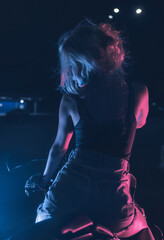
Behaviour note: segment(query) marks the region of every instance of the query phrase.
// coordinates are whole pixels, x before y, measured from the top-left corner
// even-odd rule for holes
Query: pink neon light
[[[99,226],[97,226],[96,229],[97,231],[104,232],[109,235],[113,237],[114,237],[113,233],[109,230],[103,227]]]
[[[65,234],[69,232],[75,233],[79,231],[92,225],[93,225],[93,222],[89,222],[88,224],[83,225],[80,227],[74,229],[72,228],[68,228],[64,230],[62,230],[62,234]]]
[[[71,239],[74,240],[78,240],[83,239],[83,240],[88,238],[89,236],[89,238],[94,236],[93,235],[92,233],[87,233],[89,234],[86,234],[76,238]]]

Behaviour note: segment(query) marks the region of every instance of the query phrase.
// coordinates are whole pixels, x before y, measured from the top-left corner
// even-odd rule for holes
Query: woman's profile
[[[148,90],[145,85],[137,83],[128,83],[124,80],[122,67],[126,55],[120,35],[118,31],[114,30],[110,24],[103,24],[97,25],[87,21],[81,23],[71,31],[62,35],[59,41],[59,53],[61,69],[61,77],[60,88],[63,93],[59,110],[59,121],[57,134],[54,142],[50,150],[46,166],[40,181],[42,185],[46,184],[52,177],[55,171],[67,152],[70,141],[74,132],[75,136],[75,147],[69,155],[68,160],[59,172],[46,195],[43,203],[38,207],[37,214],[36,223],[53,222],[53,229],[57,230],[75,216],[85,214],[98,223],[105,226],[114,232],[118,232],[128,228],[134,235],[136,230],[133,227],[134,220],[142,222],[135,226],[140,226],[139,231],[146,229],[147,231],[144,239],[154,239],[142,214],[136,206],[132,190],[135,186],[135,178],[129,172],[131,151],[137,128],[141,128],[145,125],[149,109]]]

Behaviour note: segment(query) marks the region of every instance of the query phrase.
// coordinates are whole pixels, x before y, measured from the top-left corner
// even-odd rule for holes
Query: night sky
[[[111,1],[103,0],[99,1],[79,0],[75,1],[35,0],[5,0],[0,3],[0,79],[1,86],[0,91],[0,96],[28,96],[32,95],[41,96],[55,94],[55,80],[60,77],[56,74],[52,78],[52,65],[57,70],[58,57],[57,54],[57,42],[60,35],[66,31],[72,29],[80,21],[86,17],[92,19],[95,23],[108,22],[112,23],[117,29],[122,31],[122,35],[125,40],[126,50],[130,57],[127,78],[131,81],[137,81],[145,83],[149,88],[151,102],[155,101],[164,107],[163,67],[164,63],[163,59],[164,53],[164,49],[163,45],[164,39],[163,27],[164,21],[162,1],[129,1],[125,0],[115,1]],[[135,9],[140,7],[144,11],[139,15],[135,14]],[[113,14],[113,8],[117,6],[120,10],[120,14]],[[108,17],[109,13],[115,17],[111,20]],[[51,44],[50,40],[54,40],[54,48]]]

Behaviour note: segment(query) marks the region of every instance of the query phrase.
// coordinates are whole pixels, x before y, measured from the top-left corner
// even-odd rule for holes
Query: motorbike
[[[163,234],[161,230],[158,226],[152,225],[151,229],[149,228],[147,223],[144,209],[139,206],[139,205],[135,203],[134,218],[131,224],[127,227],[118,232],[112,232],[109,228],[98,223],[94,221],[86,215],[82,215],[78,216],[59,230],[60,237],[52,240],[85,240],[89,239],[96,240],[119,240],[123,239],[136,240],[144,240],[146,236],[150,236],[150,239],[163,240]],[[52,182],[49,182],[44,185],[40,184],[40,180],[41,174],[36,174],[30,178],[26,183],[25,187],[25,191],[28,196],[30,196],[31,192],[42,191],[46,194],[47,191]]]
[[[59,231],[59,238],[52,238],[52,240],[85,240],[89,239],[96,240],[125,240],[123,239],[132,240],[145,240],[144,235],[147,230],[147,225],[146,220],[142,222],[141,226],[138,225],[138,220],[142,214],[146,219],[144,210],[136,204],[135,211],[135,215],[134,220],[131,225],[124,229],[116,233],[112,232],[108,227],[101,225],[86,215],[82,215],[78,216],[63,227]],[[31,176],[25,185],[25,191],[26,195],[30,198],[34,194],[38,193],[38,192],[43,194],[41,195],[45,195],[48,190],[50,185],[51,185],[53,180],[50,181],[44,185],[40,184],[40,179],[41,175],[42,174],[38,173]],[[159,227],[153,224],[149,224],[150,228],[155,240],[164,240],[162,231]],[[43,160],[36,159],[31,162],[43,163]],[[12,169],[17,169],[26,165],[24,164],[16,166]],[[11,168],[7,162],[7,168],[11,173]],[[58,167],[61,168],[61,166]]]
[[[83,216],[79,216],[70,223],[62,228],[61,231],[61,237],[53,240],[85,240],[89,239],[96,240],[125,240],[123,239],[132,240],[144,240],[145,238],[145,231],[147,231],[147,229],[142,230],[138,229],[141,228],[137,226],[137,221],[135,224],[134,222],[133,230],[129,227],[117,233],[113,233],[111,230],[106,227],[93,222],[91,219],[84,215]],[[162,231],[155,225],[151,227],[151,230],[155,239],[156,240],[163,240],[163,235]]]

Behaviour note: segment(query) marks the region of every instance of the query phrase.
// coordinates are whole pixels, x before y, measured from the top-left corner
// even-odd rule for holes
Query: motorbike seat
[[[119,240],[121,238],[127,238],[133,236],[148,227],[146,220],[145,214],[143,209],[136,206],[135,211],[134,218],[131,224],[126,228],[120,231],[115,233],[111,231],[111,230],[104,226],[99,225],[94,223],[93,222],[90,218],[85,215],[79,216],[70,223],[63,228],[61,230],[61,234],[68,237],[65,239],[75,240],[82,240],[89,239],[93,238],[94,232],[95,234],[97,233],[103,236],[107,239]]]

